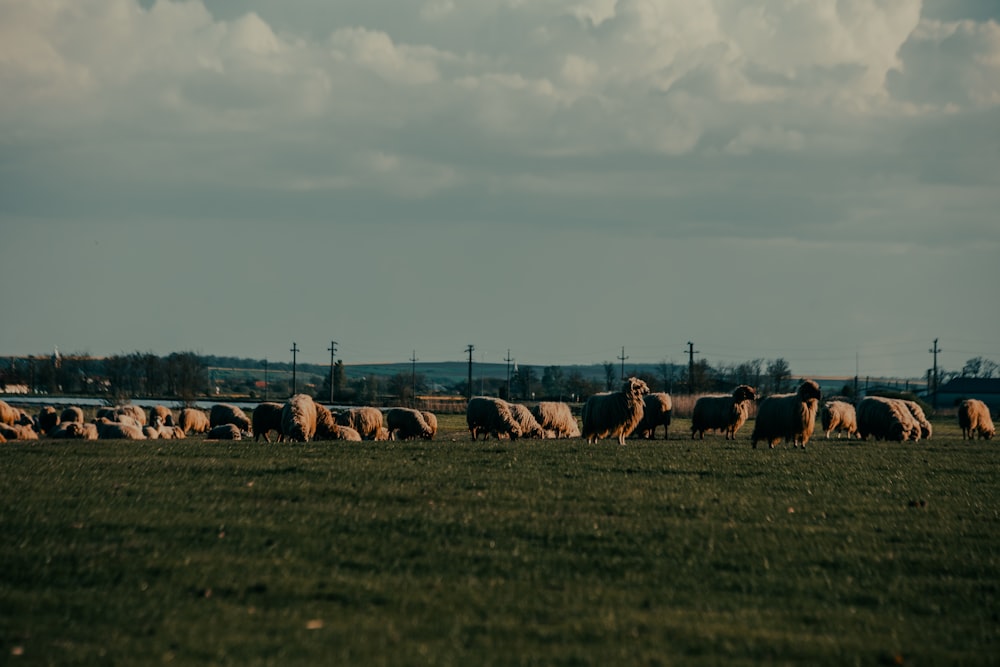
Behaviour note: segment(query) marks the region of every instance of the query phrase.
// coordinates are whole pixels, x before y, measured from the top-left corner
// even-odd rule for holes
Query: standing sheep
[[[811,380],[804,380],[795,394],[773,395],[766,398],[760,404],[751,438],[751,444],[755,449],[759,440],[768,441],[771,448],[782,438],[796,447],[801,446],[804,450],[814,430],[818,404],[821,397],[821,392],[818,384]]]
[[[620,391],[591,395],[584,404],[582,411],[582,435],[592,444],[603,437],[616,437],[620,446],[624,445],[627,434],[631,433],[642,419],[644,412],[644,396],[649,393],[648,384],[637,378],[631,377],[624,381]]]
[[[484,441],[491,434],[497,437],[501,435],[508,435],[512,441],[521,436],[521,429],[511,412],[509,404],[501,399],[482,396],[477,396],[470,399],[467,405],[467,424],[473,440],[478,440],[479,434],[484,434]]]
[[[394,440],[407,440],[415,438],[430,439],[433,435],[431,427],[427,423],[420,411],[413,409],[396,407],[389,409],[386,414],[386,427],[390,434],[390,438]]]
[[[931,438],[933,432],[933,428],[921,406],[916,401],[910,400],[900,399],[906,407],[918,425],[920,430],[920,436],[925,439]]]
[[[706,430],[716,429],[724,431],[726,440],[735,439],[735,434],[746,422],[749,416],[751,404],[756,400],[756,393],[753,388],[746,385],[740,385],[729,396],[703,396],[697,399],[693,410],[691,430],[692,438],[704,439],[704,434]]]
[[[919,426],[902,403],[893,399],[876,396],[868,396],[861,401],[857,408],[858,433],[862,440],[866,440],[870,434],[876,440],[882,440],[902,442],[913,438],[916,429],[916,437],[919,437]]]
[[[282,419],[283,405],[276,402],[262,402],[255,407],[252,412],[252,427],[255,443],[262,437],[269,443],[269,434],[272,430],[277,432],[277,442],[281,442],[283,438],[282,429]]]
[[[208,432],[211,428],[208,415],[202,410],[195,408],[185,408],[180,411],[178,419],[178,424],[185,434],[192,433],[199,434]]]
[[[962,430],[963,439],[972,440],[977,433],[980,439],[990,440],[995,435],[995,428],[988,406],[979,399],[966,399],[960,404],[957,416],[959,425]]]
[[[361,407],[359,408],[352,408],[336,415],[336,424],[356,430],[364,440],[376,440],[380,429],[383,427],[383,413],[376,407]]]
[[[252,433],[252,426],[251,421],[242,409],[234,405],[228,404],[216,404],[211,407],[209,415],[210,426],[213,427],[228,424],[235,425],[240,431],[249,435]]]
[[[282,410],[282,421],[281,430],[286,440],[294,442],[308,442],[314,438],[317,428],[317,405],[311,397],[305,394],[295,394],[285,403]]]
[[[672,415],[672,400],[669,394],[661,392],[647,394],[644,398],[644,412],[643,417],[632,433],[643,439],[655,439],[656,427],[664,425],[664,439],[669,439],[669,427]]]
[[[857,437],[857,417],[855,407],[849,402],[838,400],[832,400],[824,402],[821,412],[821,425],[828,440],[832,431],[836,431],[839,439],[845,431],[850,439]]]
[[[540,425],[554,438],[571,438],[580,437],[580,429],[577,420],[573,415],[570,406],[563,402],[540,402],[532,409],[532,413]]]
[[[518,424],[521,430],[522,437],[545,439],[545,431],[528,408],[520,404],[509,403],[508,406],[514,419]]]
[[[438,423],[437,416],[433,413],[429,411],[421,411],[421,414],[431,430],[431,434],[429,439],[433,439],[436,434],[438,430]]]

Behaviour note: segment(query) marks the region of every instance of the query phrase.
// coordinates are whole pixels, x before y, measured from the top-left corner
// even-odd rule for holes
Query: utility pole
[[[623,345],[622,350],[620,355],[618,358],[621,362],[621,380],[624,381],[624,364],[625,360],[629,358],[629,357],[625,355],[625,349]]]
[[[470,344],[467,347],[466,352],[468,355],[468,399],[471,400],[472,394],[472,367],[473,359],[472,354],[474,350],[474,345]]]
[[[416,377],[415,366],[417,359],[415,355],[415,349],[411,356],[412,374],[411,381],[412,385],[411,390],[411,400],[412,402],[411,407],[416,408]]]
[[[334,376],[335,358],[337,343],[336,341],[332,341],[328,350],[331,354],[330,369],[330,374],[329,378],[330,382],[330,402],[332,406],[334,402]]]
[[[508,347],[507,352],[507,356],[503,359],[507,362],[506,387],[506,393],[505,400],[510,401],[511,397],[510,391],[511,375],[510,365],[513,360],[510,356],[510,350]]]
[[[300,351],[295,342],[293,340],[293,347],[289,350],[293,353],[292,376],[292,390],[291,395],[295,395],[296,391],[296,366],[297,352]]]
[[[937,355],[942,351],[938,346],[938,340],[936,337],[933,342],[933,348],[927,351],[933,354],[933,400],[932,404],[935,411],[938,407],[938,387],[939,383]]]
[[[689,365],[688,382],[689,394],[694,394],[694,354],[701,352],[694,350],[694,345],[691,341],[687,342],[688,347]]]
[[[268,400],[268,363],[266,357],[263,361],[264,375],[264,401],[267,402]]]

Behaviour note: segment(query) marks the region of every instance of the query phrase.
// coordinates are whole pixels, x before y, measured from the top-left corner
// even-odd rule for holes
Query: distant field
[[[750,448],[748,424],[735,443],[712,437],[693,443],[683,419],[674,424],[671,441],[587,444],[581,440],[471,443],[461,416],[445,415],[435,442],[295,445],[185,441],[8,443],[0,447],[0,662],[8,664],[555,665],[789,664],[868,665],[996,664],[1000,657],[1000,454],[997,442],[962,442],[952,422],[938,422],[933,440],[911,444],[814,440],[808,450]]]

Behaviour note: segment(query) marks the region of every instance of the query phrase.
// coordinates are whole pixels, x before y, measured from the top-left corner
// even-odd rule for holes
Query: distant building
[[[1000,379],[994,378],[981,378],[959,377],[948,381],[939,387],[937,402],[938,407],[945,409],[955,407],[964,399],[973,398],[983,401],[991,410],[995,414],[1000,411]]]

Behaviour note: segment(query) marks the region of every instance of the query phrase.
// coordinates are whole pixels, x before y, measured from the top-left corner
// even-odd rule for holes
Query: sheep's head
[[[733,395],[736,402],[752,401],[756,401],[756,393],[754,389],[746,385],[741,385],[734,390]]]
[[[631,377],[624,381],[622,389],[623,393],[634,398],[641,399],[643,395],[651,393],[648,386],[643,380],[633,377]]]
[[[815,381],[809,380],[805,380],[800,386],[797,393],[802,400],[814,399],[819,400],[822,396],[822,394],[819,386]]]

